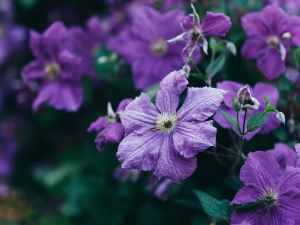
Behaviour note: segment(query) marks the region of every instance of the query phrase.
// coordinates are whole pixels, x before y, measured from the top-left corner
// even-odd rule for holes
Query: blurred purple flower
[[[300,1],[298,0],[267,0],[266,2],[269,4],[277,3],[278,4],[282,7],[286,9],[290,12],[300,12]]]
[[[3,22],[11,21],[13,19],[14,15],[14,9],[13,4],[11,0],[1,0],[0,3],[0,21]]]
[[[133,78],[137,89],[145,89],[150,87],[161,80],[169,73],[182,67],[182,63],[180,54],[186,43],[169,44],[165,41],[181,33],[181,29],[179,23],[180,18],[184,15],[184,11],[175,10],[162,14],[150,7],[143,7],[138,11],[136,16],[134,17],[131,29],[124,32],[109,43],[110,49],[115,51],[123,57],[128,62],[132,65]]]
[[[291,34],[292,38],[292,43],[296,46],[300,46],[300,24],[300,18],[296,16],[289,16],[276,4],[266,6],[261,12],[249,13],[242,17],[242,24],[243,28],[250,39],[246,41],[242,49],[242,57],[248,60],[258,58],[257,65],[260,71],[269,79],[274,79],[284,72],[286,68],[285,63],[286,55],[291,42],[290,40],[286,40],[282,38],[282,35],[287,32]]]
[[[183,62],[185,63],[188,59],[193,53],[198,43],[202,46],[204,52],[207,54],[208,47],[208,43],[205,37],[209,35],[218,36],[225,36],[226,32],[231,28],[231,22],[229,17],[222,13],[215,13],[207,12],[200,26],[200,19],[192,3],[191,5],[193,10],[193,14],[189,14],[189,15],[182,18],[180,23],[182,28],[185,32],[176,37],[167,41],[170,43],[172,43],[183,40],[187,40],[189,41],[183,50],[182,55]]]
[[[172,181],[168,179],[165,179],[163,182],[158,185],[154,193],[154,197],[155,196],[159,199],[163,201],[166,201],[170,194],[170,190],[172,183]]]
[[[151,190],[157,185],[159,180],[158,179],[155,175],[151,174],[149,178],[149,180],[146,188],[149,190]]]
[[[97,148],[99,151],[103,151],[105,147],[105,144],[113,143],[118,142],[121,140],[124,132],[124,128],[120,122],[117,122],[120,116],[124,111],[126,107],[133,99],[128,98],[121,101],[115,113],[113,110],[110,101],[108,104],[108,110],[107,108],[108,113],[107,116],[103,117],[99,117],[95,122],[91,123],[91,124],[87,131],[90,132],[98,132],[98,134],[96,138]]]
[[[279,92],[276,87],[269,84],[261,83],[257,83],[253,88],[249,87],[252,96],[260,102],[260,106],[257,111],[255,109],[247,111],[247,115],[246,120],[248,120],[251,115],[263,112],[265,109],[264,98],[265,94],[269,96],[270,104],[276,107],[279,97]],[[223,110],[227,112],[235,118],[236,118],[236,113],[232,105],[233,98],[237,96],[237,92],[245,85],[231,81],[224,81],[217,83],[217,87],[224,90],[229,91],[224,97],[224,104],[221,105],[219,109]],[[249,132],[245,137],[248,141],[249,140],[258,133],[263,134],[269,133],[273,130],[278,128],[281,122],[277,120],[275,113],[271,113],[266,123],[262,127],[257,130],[253,132]],[[238,133],[219,111],[217,111],[213,119],[221,126],[228,129],[233,129],[238,135]],[[244,111],[240,111],[239,116],[239,121],[241,129],[243,128]]]
[[[99,19],[97,16],[93,16],[87,21],[86,26],[86,31],[80,27],[71,27],[69,30],[69,34],[72,47],[71,48],[73,53],[81,57],[82,58],[83,70],[84,73],[93,77],[97,75],[94,69],[94,58],[96,55],[99,48],[100,44],[104,42],[105,38],[103,29]]]
[[[300,161],[298,157],[300,156],[300,153],[299,144],[297,145],[296,146],[297,153],[291,148],[287,145],[283,143],[276,143],[274,149],[266,151],[269,153],[274,156],[278,163],[279,163],[281,172],[284,173],[285,168],[288,166],[295,167],[299,167],[300,169]]]
[[[204,151],[211,146],[215,146],[216,142],[216,129],[212,124],[213,121],[204,121],[214,114],[223,99],[225,91],[208,87],[200,88],[188,88],[186,98],[181,108],[176,112],[179,102],[179,95],[187,88],[188,82],[185,77],[184,70],[172,72],[161,81],[156,98],[156,106],[151,103],[149,96],[143,93],[128,105],[125,112],[121,116],[121,122],[125,129],[125,133],[124,138],[120,144],[118,149],[117,156],[121,164],[123,169],[136,169],[148,171],[155,169],[154,175],[160,179],[167,178],[176,183],[180,182],[191,175],[196,170],[196,154]]]
[[[42,103],[47,102],[56,109],[61,110],[63,109],[67,111],[77,111],[81,105],[83,96],[83,88],[80,81],[82,76],[82,59],[74,55],[69,49],[68,34],[67,28],[60,22],[54,22],[42,35],[34,31],[30,31],[30,47],[33,54],[37,59],[26,66],[22,72],[22,76],[25,82],[31,82],[34,80],[41,80],[41,84],[39,89],[39,93],[33,104],[33,110],[36,112]]]
[[[129,180],[133,181],[131,182],[135,182],[137,181],[139,177],[141,172],[139,170],[135,169],[123,169],[119,167],[115,170],[115,171],[113,175],[114,179],[118,180],[119,182],[123,183]]]
[[[300,188],[299,190],[300,182],[300,168],[286,167],[284,175],[281,174],[279,165],[275,158],[270,153],[257,151],[253,153],[249,153],[247,159],[240,172],[240,179],[246,186],[239,190],[232,201],[231,204],[243,205],[248,202],[256,201],[258,199],[273,199],[277,201],[270,203],[251,207],[241,210],[234,211],[231,216],[231,225],[250,224],[256,225],[277,224],[295,224],[295,219],[300,219]]]

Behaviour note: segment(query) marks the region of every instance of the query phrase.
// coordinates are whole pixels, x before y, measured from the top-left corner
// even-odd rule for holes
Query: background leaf
[[[237,131],[241,132],[239,127],[238,124],[237,120],[228,113],[227,112],[222,110],[218,110],[227,120]]]
[[[211,72],[210,77],[212,77],[216,74],[222,69],[224,65],[226,60],[225,61],[225,56],[223,55],[221,55],[215,59],[213,63],[212,71]],[[210,68],[211,64],[209,64],[206,68],[206,74],[209,74],[210,72]]]

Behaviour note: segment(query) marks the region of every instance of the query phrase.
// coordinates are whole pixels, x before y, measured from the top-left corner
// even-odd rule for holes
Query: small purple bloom
[[[284,33],[290,33],[292,37],[292,41],[293,45],[298,46],[300,45],[300,29],[298,28],[300,25],[300,18],[296,16],[289,16],[276,4],[266,6],[261,12],[249,13],[242,17],[242,25],[244,30],[250,39],[246,41],[242,49],[242,58],[249,60],[258,58],[257,65],[260,71],[269,79],[275,79],[286,70],[285,61],[288,49],[290,45],[290,40],[286,40],[282,37]]]
[[[94,58],[96,55],[99,48],[100,44],[104,42],[104,32],[102,26],[98,17],[94,16],[87,21],[86,26],[86,31],[80,27],[71,27],[69,30],[70,41],[72,46],[71,48],[73,53],[81,57],[82,58],[83,70],[84,73],[93,77],[97,75],[94,69]]]
[[[123,183],[129,180],[133,181],[131,182],[135,182],[137,181],[139,177],[141,172],[139,170],[133,169],[123,169],[119,167],[115,170],[115,171],[113,175],[114,179],[118,180],[119,182]]]
[[[207,55],[208,43],[206,39],[205,36],[211,35],[216,36],[220,36],[224,37],[227,32],[231,26],[231,22],[229,17],[222,13],[215,13],[207,12],[201,24],[200,23],[200,19],[192,3],[191,6],[194,13],[182,18],[180,23],[182,28],[185,32],[178,36],[167,41],[171,43],[183,40],[188,40],[189,42],[183,50],[182,55],[183,62],[186,63],[188,59],[193,54],[198,42],[202,47],[204,51]]]
[[[188,88],[187,95],[182,107],[177,111],[180,94],[187,88],[188,82],[185,77],[185,72],[181,70],[172,72],[161,81],[156,98],[156,106],[151,103],[149,96],[143,93],[128,105],[125,112],[121,116],[121,122],[125,129],[125,133],[124,138],[120,144],[118,149],[117,156],[121,164],[123,169],[136,169],[148,171],[154,169],[154,175],[160,179],[167,178],[176,183],[180,182],[191,175],[196,170],[196,154],[204,151],[211,146],[215,146],[216,142],[216,129],[212,124],[213,121],[204,121],[215,113],[223,99],[225,92],[224,90],[206,87],[202,88]]]
[[[126,107],[133,99],[128,98],[121,101],[115,113],[113,110],[110,101],[108,104],[108,112],[107,116],[103,117],[99,117],[95,122],[91,123],[90,127],[88,128],[88,132],[98,132],[98,134],[96,138],[97,148],[99,151],[103,151],[105,147],[105,144],[119,142],[122,138],[124,131],[122,124],[119,122],[117,122],[120,116],[124,111]]]
[[[240,172],[240,179],[246,186],[239,190],[232,201],[231,204],[243,205],[248,202],[256,201],[258,199],[274,199],[275,201],[271,203],[247,208],[248,209],[234,211],[231,216],[231,224],[234,225],[246,224],[253,225],[260,225],[295,224],[295,220],[300,218],[300,188],[300,168],[286,167],[284,175],[280,172],[280,167],[274,156],[268,152],[257,151],[253,153],[249,153],[247,159]]]
[[[82,76],[82,60],[71,52],[69,48],[68,35],[68,29],[60,22],[54,22],[42,35],[34,31],[30,31],[30,47],[33,54],[37,59],[26,66],[22,72],[22,76],[25,82],[31,82],[34,80],[40,80],[41,84],[39,89],[39,93],[33,104],[33,110],[37,111],[39,107],[42,103],[47,102],[56,109],[61,110],[63,109],[67,111],[77,111],[81,105],[83,96],[83,88],[80,80]]]
[[[269,84],[261,83],[257,83],[253,88],[249,87],[252,96],[261,104],[257,110],[253,109],[247,111],[247,115],[246,120],[248,120],[251,115],[263,112],[265,109],[264,98],[265,94],[269,96],[270,104],[276,107],[279,97],[279,92],[276,87]],[[227,112],[235,118],[236,118],[237,114],[234,109],[232,105],[233,98],[237,96],[238,91],[245,85],[231,81],[225,81],[217,83],[217,88],[220,88],[229,92],[224,96],[224,104],[221,105],[219,109],[223,110]],[[273,130],[278,128],[281,122],[277,120],[275,113],[271,113],[266,123],[262,127],[257,130],[253,132],[249,132],[245,137],[249,141],[256,133],[264,134],[268,133]],[[237,133],[238,133],[224,117],[221,113],[217,111],[213,119],[221,126],[228,129],[233,129]],[[239,122],[242,130],[244,115],[245,111],[241,110],[239,114]]]
[[[279,163],[281,172],[284,173],[285,168],[288,166],[295,167],[299,167],[300,169],[300,163],[299,159],[300,153],[298,145],[300,144],[296,145],[297,154],[292,148],[291,148],[287,145],[283,143],[276,143],[274,149],[266,151],[269,153],[273,155],[277,161]],[[297,155],[298,152],[298,156]]]
[[[184,12],[179,10],[175,10],[165,13],[161,13],[150,7],[142,7],[137,13],[132,22],[131,29],[125,31],[109,43],[110,49],[115,51],[123,57],[126,61],[132,65],[133,78],[137,89],[145,89],[150,87],[161,80],[169,73],[182,67],[182,63],[180,54],[185,44],[184,43],[170,44],[166,43],[167,40],[180,34],[181,30],[179,23],[180,18],[184,16]]]
[[[168,179],[165,179],[163,182],[158,185],[154,193],[154,197],[155,196],[158,198],[163,201],[166,201],[170,194],[170,190],[172,183],[172,181]]]

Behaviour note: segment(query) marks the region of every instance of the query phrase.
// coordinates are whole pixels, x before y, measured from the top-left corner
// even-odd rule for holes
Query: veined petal
[[[201,37],[199,41],[199,43],[203,50],[206,55],[208,55],[208,42],[206,38],[205,37]]]
[[[31,80],[40,79],[44,78],[45,73],[44,70],[44,66],[42,61],[34,61],[25,66],[22,72],[22,77],[24,80],[26,82]]]
[[[192,157],[199,153],[204,151],[208,148],[216,145],[216,137],[217,129],[213,126],[213,122],[211,119],[210,121],[202,122],[197,121],[189,122],[180,121],[176,126],[175,130],[173,134],[173,138],[175,149],[182,155],[186,158]]]
[[[281,58],[283,62],[286,58],[287,51],[286,50],[283,44],[281,42],[279,45],[279,50],[281,57]]]
[[[124,99],[120,102],[116,111],[116,113],[120,113],[119,114],[123,111],[124,111],[126,107],[129,103],[133,101],[133,99],[129,98],[125,99]]]
[[[180,24],[183,30],[188,31],[193,29],[194,27],[194,26],[193,22],[194,18],[193,14],[190,14],[186,16],[181,19]]]
[[[173,183],[179,183],[183,180],[192,175],[192,174],[196,169],[197,166],[196,161],[197,160],[195,156],[191,158],[186,158],[179,154],[175,149],[173,141],[172,133],[168,134],[163,134],[164,136],[163,142],[159,152],[158,158],[156,162],[154,175],[155,175],[160,179],[166,178],[170,179]]]
[[[190,40],[187,44],[185,48],[183,49],[182,54],[183,63],[186,63],[190,56],[192,56],[193,53],[196,48],[197,44],[197,42],[193,40]]]
[[[195,8],[193,4],[191,4],[192,9],[193,11],[193,15],[192,13],[193,17],[193,23],[194,27],[199,27],[200,25],[200,19],[198,13],[197,13]]]
[[[103,139],[104,143],[111,143],[120,142],[120,141],[122,138],[124,131],[122,124],[117,122],[112,124],[105,129],[102,135],[103,135]]]
[[[285,62],[282,61],[280,53],[275,49],[268,49],[262,57],[258,59],[257,64],[258,67],[261,72],[265,75],[267,79],[271,80],[276,78],[286,70]]]
[[[250,185],[244,187],[237,192],[234,198],[231,202],[230,204],[244,205],[245,203],[250,202],[256,201],[256,200],[261,198],[261,195],[262,189],[259,188],[255,186]]]
[[[285,25],[285,26],[280,27],[282,28],[281,33],[289,32],[290,33],[292,37],[292,41],[295,46],[300,46],[300,18],[297,16],[293,15],[289,17],[288,21]]]
[[[156,125],[157,115],[158,117],[159,113],[156,108],[152,103],[148,95],[142,92],[140,96],[135,98],[132,102],[128,104],[125,111],[121,114],[121,121],[125,129],[125,137],[131,133],[134,132],[144,133],[149,130]]]
[[[136,169],[143,170],[147,171],[153,169],[156,164],[157,159],[162,145],[164,141],[165,134],[162,133],[158,134],[157,132],[148,130],[143,134],[138,134],[138,132],[134,132],[128,135],[123,139],[118,148],[117,156],[121,164],[123,169]]]
[[[231,22],[229,17],[222,13],[215,13],[207,12],[200,26],[201,32],[202,35],[205,36],[211,35],[216,36],[220,36],[224,37],[230,28],[231,26]]]
[[[245,85],[236,82],[230,81],[222,81],[224,82],[219,82],[217,83],[217,87],[218,89],[222,89],[228,91],[225,95],[223,101],[225,105],[229,108],[230,108],[234,107],[232,105],[233,98],[237,96],[238,91]],[[251,87],[249,87],[251,93],[253,92]]]
[[[65,51],[60,52],[59,57],[59,63],[61,71],[60,76],[62,79],[67,80],[75,81],[79,81],[82,75],[82,69],[81,62],[82,64],[82,59],[73,54],[69,51],[67,50],[63,50]]]
[[[99,132],[105,128],[109,126],[109,123],[105,117],[99,117],[95,122],[91,123],[87,131],[90,132]]]
[[[187,33],[189,32],[185,32],[181,34],[172,39],[165,41],[169,43],[174,43],[178,41],[185,40],[187,40],[187,38],[185,38]]]
[[[191,87],[193,88],[188,88],[188,90],[186,98],[182,106],[179,110],[177,114],[179,118],[183,121],[192,121],[196,120],[200,121],[204,121],[215,113],[215,112],[219,107],[223,99],[223,97],[226,93],[226,91],[219,89],[207,87],[201,88],[195,88]]]
[[[256,12],[252,12],[254,13],[249,13],[244,16],[241,18],[242,26],[246,34],[250,37],[258,36],[263,39],[265,39],[268,37],[269,33],[267,27],[263,22],[261,19],[260,13]]]
[[[185,72],[182,70],[178,71],[175,71],[166,76],[160,83],[159,88],[159,90],[156,97],[156,106],[161,113],[166,112],[171,113],[176,112],[177,106],[178,108],[179,98],[180,94],[185,90],[188,84],[188,82],[185,76]]]
[[[266,152],[256,151],[256,152],[248,154],[247,159],[241,169],[240,174],[240,178],[242,182],[246,185],[252,185],[265,190],[275,186],[277,180],[280,176],[281,175],[280,171],[280,167],[278,163],[275,158],[270,154]]]
[[[42,35],[32,30],[29,33],[30,36],[29,41],[29,45],[32,52],[34,56],[38,58],[44,60],[48,60],[46,59],[50,57],[45,53],[45,46],[43,42],[43,38]]]
[[[267,49],[267,44],[265,40],[258,38],[252,38],[248,40],[244,43],[244,44],[242,48],[242,56],[243,58],[248,60],[257,58],[260,55]]]

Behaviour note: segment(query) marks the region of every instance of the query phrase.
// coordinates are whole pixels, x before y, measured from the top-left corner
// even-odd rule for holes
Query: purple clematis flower
[[[187,96],[181,108],[177,111],[180,94],[186,89],[188,82],[185,77],[185,72],[181,70],[172,72],[161,81],[156,98],[156,106],[151,103],[149,96],[143,93],[128,105],[125,112],[121,116],[121,122],[125,129],[125,137],[120,144],[118,149],[117,156],[121,164],[123,169],[136,169],[148,171],[154,169],[154,175],[160,179],[167,178],[176,183],[180,182],[191,175],[196,170],[196,154],[204,151],[211,146],[215,146],[216,142],[216,129],[212,124],[213,121],[204,121],[215,113],[221,102],[226,91],[219,89],[205,87],[203,88],[188,88]]]
[[[105,147],[105,144],[120,142],[124,132],[124,129],[121,123],[117,122],[120,116],[124,111],[126,106],[133,100],[128,98],[121,101],[115,113],[113,110],[110,102],[109,101],[107,109],[108,113],[107,116],[103,117],[99,117],[95,122],[91,123],[90,127],[88,128],[88,132],[98,132],[97,139],[96,137],[97,148],[99,151],[103,151]]]
[[[96,55],[99,48],[100,44],[104,42],[105,38],[103,29],[99,19],[97,16],[93,16],[87,21],[86,26],[86,31],[80,27],[71,27],[69,30],[69,34],[73,53],[81,57],[83,66],[83,72],[93,77],[97,75],[94,69],[94,58]]]
[[[34,111],[37,111],[39,107],[42,103],[47,102],[56,109],[61,110],[63,109],[67,111],[77,111],[82,102],[83,94],[83,88],[80,80],[82,76],[82,65],[81,67],[82,59],[70,52],[69,48],[67,28],[60,22],[54,22],[42,35],[32,30],[30,33],[30,47],[34,55],[37,59],[26,66],[22,72],[22,76],[25,82],[31,82],[34,80],[41,80],[41,84],[39,89],[39,93],[33,104]]]
[[[181,29],[179,23],[180,18],[184,16],[184,12],[179,10],[175,10],[168,12],[162,14],[150,7],[142,7],[137,13],[133,20],[131,29],[124,32],[119,36],[112,40],[109,44],[110,49],[115,51],[123,57],[126,61],[132,65],[133,78],[137,89],[141,89],[143,90],[152,86],[163,79],[167,74],[182,67],[182,63],[180,55],[185,43],[169,44],[165,41],[181,33]]]
[[[291,42],[296,46],[300,46],[300,29],[296,28],[300,26],[300,18],[296,16],[289,16],[276,4],[266,6],[261,12],[249,13],[242,17],[242,25],[246,33],[250,39],[246,41],[242,49],[242,57],[248,60],[258,58],[257,65],[260,71],[269,79],[274,79],[284,72],[286,68],[285,63],[286,55]],[[292,37],[291,41],[283,39],[283,34],[290,33]]]
[[[279,97],[279,91],[273,86],[269,84],[261,83],[257,83],[253,88],[249,87],[250,93],[251,91],[251,96],[255,98],[260,104],[258,110],[254,109],[247,111],[247,115],[246,120],[248,120],[251,115],[263,112],[265,109],[264,98],[265,94],[269,96],[270,104],[276,107]],[[232,81],[225,81],[217,83],[217,87],[224,90],[229,91],[224,97],[224,104],[221,105],[219,109],[223,110],[227,112],[235,118],[236,118],[236,113],[232,105],[233,98],[236,97],[239,90],[244,87],[244,84],[237,83]],[[257,130],[253,132],[249,132],[245,137],[248,141],[249,140],[258,133],[263,134],[269,133],[271,131],[278,128],[281,122],[277,120],[275,113],[271,113],[266,123],[262,127]],[[237,133],[238,133],[224,117],[221,113],[217,111],[213,119],[221,126],[228,129],[233,129]],[[245,111],[240,111],[239,115],[239,119],[240,127],[242,130],[244,115]]]
[[[283,7],[283,8],[288,10],[288,12],[300,12],[300,2],[297,0],[267,0],[266,2],[267,4],[271,4],[276,3]]]
[[[206,39],[205,36],[211,35],[216,36],[220,36],[224,37],[227,32],[231,26],[231,22],[229,17],[222,13],[215,13],[207,12],[201,24],[200,23],[200,19],[192,3],[191,6],[193,10],[193,14],[191,14],[181,19],[181,24],[182,28],[185,32],[178,36],[172,39],[168,40],[169,43],[172,43],[183,40],[188,40],[189,42],[183,50],[182,55],[183,62],[186,63],[188,59],[193,54],[198,42],[202,47],[204,51],[207,55],[208,43]]]
[[[300,168],[286,167],[284,175],[282,175],[280,171],[280,167],[274,156],[268,152],[257,151],[248,155],[247,159],[240,172],[240,179],[246,186],[239,190],[232,201],[231,204],[243,205],[248,202],[256,201],[258,199],[273,199],[277,201],[271,203],[247,208],[248,209],[234,211],[231,216],[231,224],[234,225],[246,224],[255,225],[267,225],[287,224],[294,225],[296,219],[300,219],[300,188]]]

